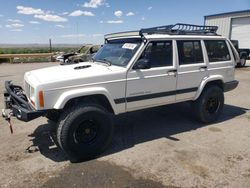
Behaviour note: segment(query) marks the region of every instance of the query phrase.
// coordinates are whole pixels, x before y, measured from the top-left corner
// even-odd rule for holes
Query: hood
[[[77,52],[69,52],[71,53],[66,53],[62,55],[64,58],[69,58],[67,57],[73,56],[77,54]]]
[[[49,83],[53,83],[60,82],[64,85],[66,86],[67,83],[72,85],[72,79],[77,81],[73,83],[74,84],[83,84],[83,82],[87,83],[91,83],[99,81],[103,81],[111,79],[110,76],[117,73],[126,70],[122,67],[113,66],[109,66],[102,64],[89,62],[86,62],[82,63],[63,66],[60,65],[41,69],[31,71],[26,73],[25,77],[31,81],[30,79],[34,78],[42,85]]]

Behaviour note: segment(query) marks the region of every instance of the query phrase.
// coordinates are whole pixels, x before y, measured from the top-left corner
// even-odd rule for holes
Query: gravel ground
[[[42,118],[26,123],[13,119],[14,132],[11,136],[6,122],[0,117],[0,187],[128,187],[228,187],[250,187],[250,77],[250,61],[247,66],[236,70],[236,77],[240,82],[239,88],[225,94],[225,106],[223,114],[217,123],[209,125],[203,125],[195,122],[190,114],[190,108],[188,104],[176,104],[128,114],[117,117],[116,122],[116,133],[112,145],[106,153],[94,160],[76,164],[70,164],[66,156],[54,143],[54,133],[55,125]],[[3,108],[3,86],[4,80],[12,80],[17,84],[22,84],[23,74],[29,70],[56,65],[52,63],[39,63],[34,64],[0,64],[0,108]]]

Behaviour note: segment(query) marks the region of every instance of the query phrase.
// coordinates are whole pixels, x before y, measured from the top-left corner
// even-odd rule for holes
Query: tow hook
[[[11,121],[11,117],[13,114],[11,110],[9,113],[6,113],[5,109],[2,109],[2,116],[8,123],[10,130],[11,134],[13,134],[13,129]]]

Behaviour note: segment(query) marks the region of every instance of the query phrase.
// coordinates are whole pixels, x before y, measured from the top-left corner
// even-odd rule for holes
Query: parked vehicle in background
[[[85,45],[80,48],[80,49],[75,52],[66,53],[57,57],[56,59],[61,62],[61,65],[76,63],[82,62],[90,60],[93,56],[99,49],[102,46],[98,45]]]
[[[238,63],[237,61],[237,66],[240,67],[244,67],[246,63],[246,60],[250,58],[250,49],[239,49],[239,41],[237,40],[231,40],[232,43],[238,52],[240,57],[240,61]]]
[[[19,86],[14,85],[11,81],[5,81],[6,92],[4,93],[6,108],[11,110],[14,116],[23,121],[30,121],[41,116],[45,116],[49,119],[57,123],[57,140],[59,145],[70,157],[71,161],[85,160],[90,159],[104,151],[111,142],[114,131],[113,116],[119,114],[164,105],[188,101],[192,103],[192,108],[195,118],[202,123],[210,123],[216,121],[222,113],[224,102],[224,93],[235,89],[239,83],[234,78],[235,64],[239,59],[238,53],[229,40],[216,34],[217,26],[201,26],[185,24],[176,24],[160,27],[143,29],[139,31],[110,34],[105,36],[105,44],[90,61],[66,66],[56,66],[27,72],[24,77],[25,91]]]

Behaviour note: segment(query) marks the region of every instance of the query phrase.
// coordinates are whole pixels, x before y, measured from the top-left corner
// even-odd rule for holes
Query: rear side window
[[[203,57],[201,46],[201,42],[199,40],[195,40],[193,41],[189,40],[185,41],[181,40],[182,41],[177,41],[178,52],[179,60],[179,64],[182,65],[191,64],[202,63],[204,62]]]
[[[209,60],[209,62],[213,62],[226,61],[231,60],[231,59],[227,45],[225,40],[205,40],[205,45],[206,47]]]

